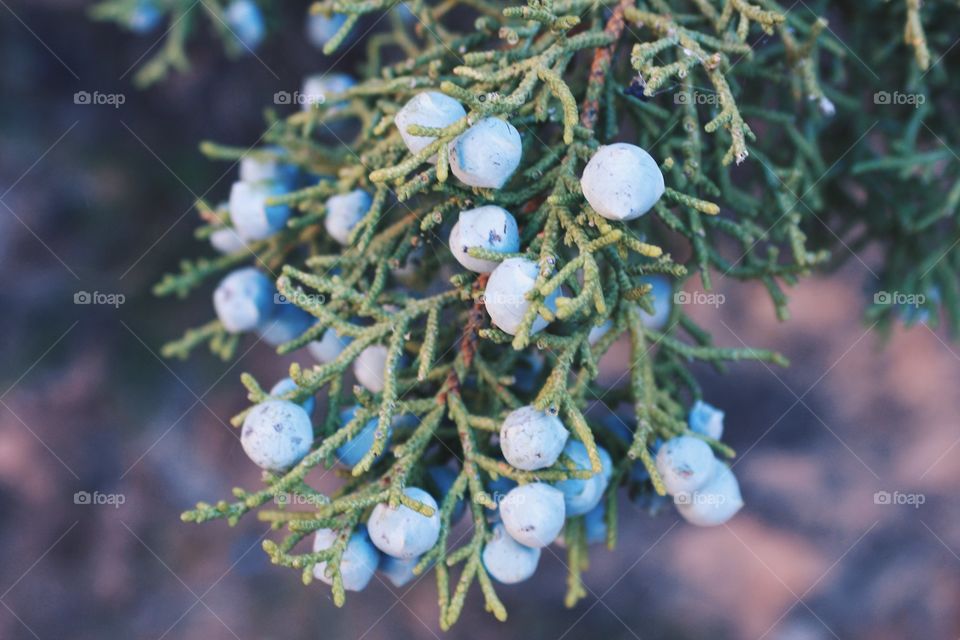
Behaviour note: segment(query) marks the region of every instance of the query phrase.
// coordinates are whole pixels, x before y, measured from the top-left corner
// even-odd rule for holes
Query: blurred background
[[[301,586],[297,572],[271,566],[259,546],[267,527],[251,518],[237,526],[182,524],[178,514],[196,502],[227,496],[231,486],[255,486],[259,477],[224,420],[246,404],[239,373],[280,378],[288,365],[261,343],[230,364],[201,353],[187,362],[164,362],[157,356],[162,343],[210,316],[207,290],[187,302],[154,299],[149,287],[182,256],[206,254],[208,247],[193,240],[195,197],[224,198],[236,169],[205,161],[196,150],[201,139],[251,146],[261,133],[262,111],[276,90],[296,90],[304,74],[323,70],[331,63],[296,34],[238,62],[227,62],[215,43],[193,49],[193,70],[142,92],[131,87],[132,70],[160,35],[136,37],[87,20],[81,0],[0,0],[0,274],[0,638],[488,638],[762,638],[797,640],[836,638],[956,638],[960,633],[960,400],[960,347],[924,326],[895,332],[886,346],[861,322],[863,286],[877,257],[864,252],[841,273],[808,280],[792,291],[790,323],[777,323],[763,289],[719,279],[724,305],[694,309],[722,346],[754,345],[782,350],[794,363],[786,371],[752,363],[735,366],[727,377],[701,370],[707,400],[726,409],[726,439],[740,454],[735,465],[747,506],[728,526],[701,530],[682,523],[670,508],[653,518],[624,498],[618,549],[596,549],[585,581],[591,595],[574,609],[564,609],[564,557],[545,550],[537,577],[521,586],[499,588],[511,618],[502,625],[484,612],[475,586],[459,625],[445,635],[438,629],[434,577],[397,590],[377,580],[337,611],[324,585]],[[77,91],[122,95],[122,105],[74,104]],[[106,504],[85,504],[77,492],[111,497]],[[100,304],[74,304],[83,291]],[[610,371],[627,365],[613,357],[605,362]]]

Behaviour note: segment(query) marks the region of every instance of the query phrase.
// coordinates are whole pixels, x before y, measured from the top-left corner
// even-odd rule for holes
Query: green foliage
[[[864,2],[850,7],[842,40],[815,13],[825,2],[788,12],[771,0],[622,0],[531,0],[527,5],[480,0],[432,4],[411,0],[412,26],[392,14],[388,28],[366,36],[362,81],[314,108],[284,116],[268,112],[264,155],[282,147],[284,160],[322,178],[318,184],[274,199],[297,210],[284,231],[232,255],[186,261],[156,287],[157,294],[183,296],[237,265],[253,264],[277,277],[278,290],[318,319],[315,326],[277,351],[292,354],[330,328],[353,340],[336,360],[324,365],[293,364],[290,373],[298,388],[283,397],[298,401],[325,390],[328,412],[315,426],[316,446],[286,474],[264,473],[264,488],[186,512],[185,521],[237,520],[251,510],[286,536],[263,545],[274,563],[302,570],[307,583],[317,562],[330,563],[337,605],[345,599],[338,567],[348,537],[322,553],[298,553],[297,543],[321,527],[349,533],[379,501],[429,510],[402,495],[403,487],[421,482],[426,466],[456,460],[460,475],[440,505],[441,537],[416,570],[435,572],[444,629],[456,622],[473,581],[479,582],[488,610],[501,620],[507,614],[479,557],[488,532],[489,481],[502,476],[521,482],[588,476],[600,471],[597,443],[611,452],[616,468],[606,500],[610,546],[616,542],[617,488],[625,485],[633,497],[665,493],[650,454],[653,442],[687,432],[685,406],[700,395],[691,363],[724,364],[745,359],[787,364],[779,354],[750,348],[718,348],[679,304],[662,331],[643,325],[640,309],[650,309],[648,275],[667,274],[678,291],[690,277],[709,291],[718,279],[758,280],[767,289],[778,317],[787,317],[785,288],[810,271],[876,242],[887,259],[876,288],[914,293],[936,287],[958,329],[958,164],[949,144],[957,129],[951,109],[936,109],[950,90],[945,71],[932,61],[950,46],[948,31],[924,35],[918,2]],[[490,326],[482,302],[486,276],[456,270],[440,231],[459,211],[480,204],[498,204],[518,215],[522,254],[541,265],[529,311],[515,337]],[[630,140],[660,160],[668,189],[651,214],[629,224],[612,223],[591,210],[580,192],[579,173],[599,144]],[[491,440],[506,412],[527,403],[558,414],[589,452],[593,470],[574,471],[561,460],[550,469],[528,473],[508,466]],[[503,189],[466,188],[450,174],[447,145],[473,122],[491,116],[507,119],[521,132],[524,161]],[[410,129],[438,139],[414,156],[406,150],[392,118],[407,100],[429,88],[461,100],[469,115],[442,130]],[[334,465],[333,452],[374,416],[380,422],[375,445],[332,495],[322,495],[306,482],[311,469]],[[326,197],[358,188],[373,194],[373,205],[342,248],[322,231]],[[396,9],[396,0],[325,0],[313,9],[351,16],[327,48],[337,50],[362,21]],[[385,388],[376,394],[346,384],[354,358],[373,343],[388,347]],[[166,355],[183,357],[204,343],[227,359],[241,340],[213,320],[166,347]],[[579,577],[589,557],[581,521],[567,521],[569,607],[586,594]],[[595,402],[634,407],[633,442],[625,443],[583,414]],[[598,361],[623,334],[631,347],[631,366],[621,383],[608,388],[596,383]],[[916,91],[928,99],[903,122],[904,107],[864,111],[857,101],[880,90]],[[460,499],[467,501],[472,533],[464,541],[451,538],[451,514]],[[516,386],[515,374],[532,356],[546,363],[532,391]],[[229,223],[229,214],[200,203],[203,237]],[[201,149],[213,159],[235,161],[247,152],[206,143]],[[243,375],[251,404],[269,397],[254,377]],[[362,407],[347,425],[338,424],[339,408],[356,403]],[[529,335],[537,313],[555,321],[545,333]],[[613,328],[592,346],[587,333],[608,320]],[[387,429],[399,415],[417,419],[395,429],[387,456]],[[400,270],[421,253],[414,286]],[[288,494],[311,501],[307,511],[285,507]],[[881,90],[871,72],[881,67],[894,84]],[[881,144],[857,143],[867,130],[883,136]],[[553,291],[561,291],[555,314],[542,303]],[[718,454],[734,455],[724,444],[710,440]],[[638,464],[647,469],[648,481],[629,471]],[[505,255],[475,252],[478,257],[497,261]],[[870,313],[890,316],[889,304]]]

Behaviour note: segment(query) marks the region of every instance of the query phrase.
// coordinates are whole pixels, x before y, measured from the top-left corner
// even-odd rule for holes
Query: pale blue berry
[[[380,561],[380,555],[376,548],[372,545],[365,528],[361,524],[350,537],[340,561],[340,571],[344,589],[350,591],[361,591],[367,586],[374,574]],[[319,552],[331,548],[337,540],[339,534],[332,529],[326,528],[317,530],[314,539],[313,552]],[[322,562],[315,565],[313,571],[314,577],[331,586],[334,580],[326,575],[327,562]]]
[[[339,96],[355,86],[356,82],[351,76],[343,73],[330,72],[308,76],[304,79],[299,99],[303,110],[309,110],[318,105],[325,105],[335,96]],[[328,106],[327,113],[342,107],[345,103],[341,101]]]
[[[420,560],[419,556],[412,558],[404,559],[396,558],[386,554],[381,554],[379,569],[397,589],[404,586],[416,577],[413,570]]]
[[[350,338],[340,337],[333,328],[328,328],[324,332],[319,340],[312,341],[307,345],[307,349],[318,362],[325,364],[334,361],[346,347],[350,343]]]
[[[209,238],[212,247],[219,252],[223,254],[232,254],[247,249],[247,244],[240,236],[236,229],[228,226],[216,229],[211,233]]]
[[[388,354],[388,348],[382,345],[371,345],[366,348],[358,355],[353,364],[353,372],[358,382],[365,388],[374,393],[378,393],[383,390],[385,382],[385,372]]]
[[[613,326],[612,320],[607,320],[599,325],[592,327],[588,335],[588,343],[592,346],[601,340],[610,330]]]
[[[471,256],[467,251],[472,248],[484,249],[499,253],[516,253],[520,246],[518,227],[513,215],[501,207],[494,205],[484,206],[460,212],[458,222],[453,226],[449,238],[449,246],[452,254],[461,265],[474,272],[486,273],[495,269],[501,263]]]
[[[287,153],[280,147],[269,147],[269,148],[245,155],[240,161],[239,174],[240,181],[250,183],[274,183],[281,186],[286,190],[294,188],[299,178],[299,171],[297,167],[281,160]]]
[[[499,508],[502,521],[508,533],[519,543],[531,547],[543,547],[554,541],[562,529],[566,515],[563,493],[547,483],[535,482],[513,488],[500,503]]]
[[[286,377],[277,382],[270,390],[269,394],[274,397],[279,397],[291,392],[296,391],[298,387],[291,377]],[[316,402],[315,398],[312,396],[300,403],[300,405],[308,415],[313,413]]]
[[[540,548],[533,548],[525,546],[515,541],[507,532],[502,524],[495,524],[491,536],[485,545],[482,554],[482,561],[487,572],[497,581],[504,584],[513,584],[522,582],[532,577],[536,570],[541,553]]]
[[[717,461],[709,445],[697,438],[690,436],[680,436],[668,440],[659,450],[656,457],[656,466],[668,494],[673,495],[694,492],[713,475]]]
[[[627,142],[601,146],[587,163],[581,178],[581,186],[584,196],[594,210],[605,218],[617,221],[625,221],[637,218],[649,211],[664,193],[665,187],[662,172],[654,159],[641,148]]]
[[[348,245],[350,232],[363,218],[371,207],[372,200],[369,194],[362,190],[358,189],[346,194],[334,195],[326,201],[326,215],[324,219],[324,225],[329,235],[341,245]]]
[[[691,430],[706,436],[715,440],[720,440],[723,433],[725,412],[701,400],[697,400],[694,404],[689,413],[688,423]]]
[[[229,202],[230,217],[234,227],[242,239],[248,242],[268,238],[284,228],[290,216],[290,208],[285,205],[267,205],[267,199],[286,192],[284,186],[275,182],[251,182],[239,181],[232,184]]]
[[[339,462],[351,468],[357,465],[371,448],[375,440],[377,427],[379,422],[378,418],[374,417],[368,421],[354,437],[336,449],[336,455]],[[358,408],[356,406],[342,411],[340,415],[341,426],[344,426],[352,420]],[[387,432],[388,444],[391,433]],[[385,444],[383,451],[387,449]]]
[[[586,540],[588,544],[596,544],[605,543],[607,539],[606,510],[605,504],[602,500],[598,505],[584,516],[584,523]]]
[[[224,18],[225,23],[237,39],[246,49],[255,50],[263,40],[265,33],[265,23],[259,7],[251,0],[234,0],[226,7]]]
[[[278,346],[295,339],[309,329],[315,321],[314,317],[299,307],[291,303],[275,304],[275,310],[270,319],[258,329],[263,341],[272,346]]]
[[[395,115],[394,121],[407,148],[413,154],[420,152],[437,139],[432,136],[422,136],[411,134],[406,130],[412,125],[418,125],[431,128],[442,129],[451,125],[467,115],[464,108],[457,100],[437,91],[426,91],[418,94],[408,101]]]
[[[674,500],[680,515],[689,522],[698,526],[715,526],[725,523],[735,515],[743,505],[739,485],[732,471],[723,463],[715,461],[713,474],[697,489],[689,493],[676,494]]]
[[[414,558],[431,549],[437,542],[441,526],[438,506],[433,497],[423,490],[415,487],[408,487],[403,490],[406,496],[433,509],[433,514],[428,517],[402,504],[394,508],[385,503],[376,504],[367,523],[368,529],[374,545],[384,553],[393,557],[404,559]]]
[[[253,407],[245,418],[241,432],[241,443],[245,452],[252,461],[261,468],[273,471],[283,471],[297,463],[309,452],[313,439],[312,425],[306,411],[299,405],[283,400],[268,400]]]
[[[329,17],[325,15],[317,13],[308,13],[306,27],[307,39],[316,48],[321,49],[330,41],[343,25],[346,20],[346,15],[342,14],[334,14]]]
[[[484,292],[484,304],[493,324],[510,335],[515,335],[530,304],[526,296],[534,287],[540,268],[538,263],[524,258],[516,257],[503,260],[491,273]],[[548,321],[539,314],[532,324],[530,334],[535,334],[547,326]],[[544,301],[550,311],[555,311],[558,291],[554,290]]]
[[[450,169],[459,180],[469,186],[498,189],[504,185],[520,164],[522,153],[522,142],[520,134],[512,124],[496,117],[488,117],[477,122],[452,142],[450,148]]]
[[[556,488],[562,492],[564,497],[567,517],[572,517],[585,514],[597,506],[602,498],[603,494],[607,487],[612,473],[612,461],[607,451],[601,447],[597,446],[598,455],[601,461],[601,471],[587,479],[573,478],[555,483]],[[563,453],[573,461],[577,469],[589,471],[592,467],[587,449],[581,442],[574,440],[569,440],[564,449]]]
[[[516,468],[529,471],[545,468],[554,464],[566,444],[569,433],[557,416],[539,410],[529,405],[513,410],[502,423],[500,431],[500,447],[506,461]]]
[[[248,267],[233,271],[221,280],[213,295],[213,301],[216,314],[226,330],[234,333],[252,330],[262,325],[271,317],[274,310],[274,299],[275,287],[268,277],[253,267]]]
[[[126,26],[132,31],[138,34],[144,34],[156,28],[162,19],[162,15],[154,0],[136,0],[126,17]]]

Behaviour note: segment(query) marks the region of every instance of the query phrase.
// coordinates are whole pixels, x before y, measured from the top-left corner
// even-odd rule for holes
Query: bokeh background
[[[236,485],[254,486],[258,476],[223,420],[245,405],[238,375],[246,369],[266,378],[281,375],[287,365],[261,344],[226,365],[203,353],[184,363],[160,360],[159,345],[210,315],[206,292],[186,302],[152,298],[149,287],[182,256],[208,251],[192,239],[194,198],[225,196],[236,170],[203,160],[196,149],[202,138],[249,146],[260,134],[261,110],[276,90],[295,90],[302,76],[331,65],[297,33],[251,57],[230,63],[214,44],[194,48],[192,71],[143,92],[131,87],[131,70],[157,37],[132,37],[109,25],[89,23],[80,0],[0,0],[0,383],[0,638],[532,638],[764,638],[791,640],[838,638],[956,638],[960,633],[960,395],[960,347],[925,326],[895,331],[886,345],[861,322],[864,286],[878,258],[865,251],[838,274],[807,280],[792,291],[790,323],[777,323],[762,289],[719,279],[724,305],[694,310],[724,346],[754,345],[779,349],[794,361],[785,371],[754,363],[734,366],[727,377],[701,370],[708,400],[727,409],[726,438],[740,454],[735,466],[748,506],[727,526],[704,530],[685,525],[669,509],[652,518],[624,498],[620,543],[615,551],[596,550],[586,580],[590,596],[573,610],[563,609],[564,558],[547,551],[534,581],[500,589],[511,619],[500,625],[484,612],[475,588],[459,625],[445,635],[439,630],[433,577],[398,591],[377,580],[337,611],[324,585],[301,586],[297,573],[271,566],[259,546],[267,527],[252,519],[237,526],[182,524],[178,514],[199,499],[218,499]],[[75,91],[120,93],[126,100],[120,107],[73,104]],[[80,291],[124,295],[120,306],[73,304]],[[75,504],[78,490],[122,496],[120,505]],[[877,504],[877,491],[907,496],[922,504]],[[611,357],[608,371],[627,365]]]

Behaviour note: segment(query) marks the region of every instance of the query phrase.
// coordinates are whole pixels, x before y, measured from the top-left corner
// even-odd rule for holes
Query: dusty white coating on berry
[[[494,325],[509,334],[515,335],[530,304],[525,295],[533,289],[539,270],[539,264],[524,258],[507,258],[497,266],[490,275],[485,289],[484,298],[485,307]],[[547,326],[548,321],[538,314],[531,328],[531,335],[538,332]],[[546,307],[554,311],[558,291],[554,290],[546,299]]]
[[[415,576],[413,570],[419,561],[420,557],[405,559],[395,558],[385,554],[381,554],[379,569],[395,587],[400,588],[410,582]]]
[[[379,422],[377,418],[370,418],[354,437],[336,449],[336,455],[339,462],[351,468],[357,465],[364,456],[371,448],[375,439],[377,426]],[[341,426],[345,425],[352,420],[357,410],[357,406],[342,410],[340,417]],[[388,440],[392,433],[388,432],[387,436]]]
[[[522,142],[520,134],[513,125],[499,118],[489,117],[477,122],[452,142],[450,148],[450,169],[459,180],[469,186],[498,189],[504,185],[519,165],[522,154]]]
[[[367,523],[369,533],[375,546],[384,553],[396,558],[407,559],[421,555],[433,547],[439,537],[440,527],[439,509],[435,500],[424,490],[414,487],[408,487],[403,490],[406,496],[434,509],[432,516],[425,516],[402,504],[394,508],[385,503],[380,503],[375,506]]]
[[[382,345],[371,345],[364,349],[354,361],[353,370],[358,382],[371,392],[377,393],[383,390],[385,378],[385,370],[388,354],[388,348]]]
[[[584,196],[596,212],[610,220],[623,221],[635,219],[649,211],[664,193],[665,187],[662,172],[654,159],[641,148],[627,142],[601,146],[588,162],[581,177],[581,186]]]
[[[291,377],[287,377],[280,380],[270,389],[269,394],[276,398],[291,392],[296,391],[298,387]],[[308,415],[312,414],[317,400],[311,396],[299,404],[301,405]]]
[[[340,571],[343,582],[344,589],[350,591],[361,591],[367,586],[380,562],[380,554],[371,543],[365,528],[361,525],[351,536],[346,546],[340,562]],[[334,545],[338,536],[337,532],[328,528],[317,530],[314,538],[313,553],[328,549]],[[326,576],[327,562],[320,562],[314,566],[313,573],[314,577],[328,585],[332,585],[332,578]]]
[[[253,407],[245,418],[241,433],[241,444],[248,457],[258,466],[264,469],[275,471],[283,471],[300,461],[309,451],[313,438],[312,425],[306,411],[300,406],[291,402],[282,400],[268,400]]]
[[[563,493],[549,484],[537,482],[516,487],[508,492],[499,505],[500,515],[504,526],[512,538],[521,544],[531,547],[543,547],[554,541],[562,529],[566,517]]]
[[[697,438],[690,436],[680,436],[668,440],[659,450],[656,457],[656,466],[668,494],[673,495],[695,491],[714,473],[714,466],[717,462],[709,445]]]
[[[434,91],[426,91],[418,94],[408,101],[397,113],[394,120],[402,138],[409,151],[415,155],[437,139],[432,136],[420,136],[409,133],[406,129],[411,125],[418,125],[433,128],[442,129],[455,123],[466,115],[464,108],[458,101],[442,93]]]
[[[351,231],[364,216],[370,208],[372,201],[370,195],[365,191],[358,189],[346,194],[340,194],[333,196],[326,201],[326,215],[324,219],[324,225],[329,235],[341,245],[349,245],[349,236]]]
[[[339,336],[334,329],[328,328],[324,332],[319,340],[312,341],[307,345],[307,349],[318,362],[325,364],[331,362],[337,358],[350,342],[350,338],[344,338]]]
[[[739,485],[732,471],[723,463],[715,461],[713,475],[705,481],[703,485],[693,492],[675,496],[674,501],[680,514],[689,522],[698,526],[715,526],[725,523],[735,515],[743,505]]]
[[[286,190],[281,184],[272,182],[251,182],[239,181],[232,184],[229,200],[229,209],[231,221],[239,236],[247,242],[268,238],[284,228],[290,214],[289,207],[282,205],[267,205],[266,201],[269,197],[283,194]]]
[[[725,412],[701,400],[694,402],[689,414],[688,423],[691,430],[706,436],[715,440],[720,440],[723,433]]]
[[[304,79],[299,99],[303,110],[311,110],[314,106],[326,104],[333,97],[345,92],[354,86],[356,82],[351,76],[341,73],[324,73],[309,76]],[[343,103],[339,103],[333,107],[340,107]]]
[[[503,525],[498,523],[493,527],[491,539],[486,543],[482,553],[482,560],[488,573],[499,582],[505,584],[514,584],[527,580],[535,573],[541,553],[540,548],[533,548],[525,546],[515,541],[507,532]]]
[[[484,206],[460,212],[458,221],[451,230],[449,241],[451,253],[460,264],[469,270],[480,273],[490,272],[498,266],[499,262],[477,258],[469,255],[468,248],[479,248],[501,253],[513,253],[519,250],[519,234],[517,224],[513,215],[501,207],[494,205]]]
[[[270,318],[273,312],[273,295],[276,289],[268,277],[253,267],[248,267],[233,271],[222,279],[213,295],[213,303],[218,318],[227,330],[234,333],[253,330]]]
[[[310,327],[314,321],[313,317],[305,311],[292,303],[276,304],[272,316],[257,329],[265,343],[275,347],[298,337]]]
[[[601,471],[587,479],[573,478],[555,483],[556,488],[563,492],[567,517],[571,517],[585,514],[598,505],[608,485],[612,472],[612,461],[607,451],[598,445],[597,450],[601,463]],[[581,442],[574,440],[568,440],[563,452],[568,457],[572,459],[578,469],[587,470],[592,469],[588,451]]]
[[[559,418],[528,405],[512,411],[502,423],[500,431],[500,446],[505,459],[513,466],[519,469],[530,471],[549,467],[557,460],[566,443],[569,433]]]

